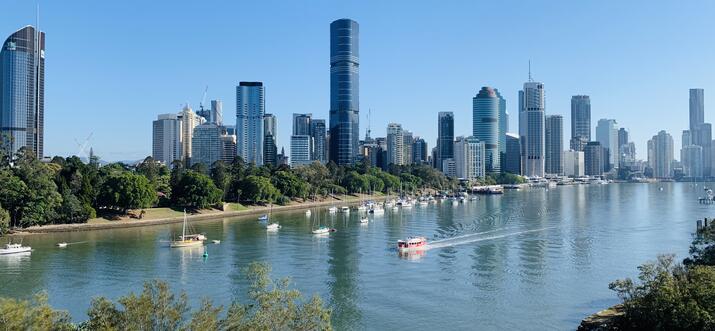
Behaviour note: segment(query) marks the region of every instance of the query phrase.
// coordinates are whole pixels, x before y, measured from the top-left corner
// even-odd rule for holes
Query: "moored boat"
[[[171,242],[170,245],[171,248],[190,247],[202,246],[206,237],[202,234],[186,234],[187,228],[187,220],[186,213],[184,210],[184,220],[182,230],[182,235],[178,239]]]
[[[269,218],[267,214],[263,214],[265,215],[262,215],[258,217],[258,221],[268,221]]]
[[[16,254],[20,253],[31,252],[32,248],[28,246],[23,246],[22,244],[16,243],[7,243],[9,244],[5,244],[4,248],[0,248],[0,255],[5,255]]]
[[[60,248],[64,248],[67,247],[68,243],[64,242],[59,242],[61,243],[57,243],[56,246]]]
[[[277,223],[271,223],[266,226],[266,230],[271,231],[276,231],[282,227]]]
[[[369,219],[366,217],[361,217],[359,221],[361,224],[365,224],[369,222]]]
[[[406,252],[420,250],[424,249],[427,245],[427,241],[425,237],[418,236],[420,237],[409,237],[404,240],[397,240],[397,249],[401,252]]]
[[[311,231],[314,234],[327,234],[331,232],[335,232],[336,230],[332,228],[324,227],[326,226],[322,226],[318,228]]]
[[[336,206],[330,206],[332,207],[328,208],[329,213],[334,214],[332,213],[337,213],[338,209]]]
[[[340,210],[343,213],[348,213],[350,212],[350,208],[347,206],[342,206]]]

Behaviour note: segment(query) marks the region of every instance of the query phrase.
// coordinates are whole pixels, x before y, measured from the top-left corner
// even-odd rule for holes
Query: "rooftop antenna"
[[[530,59],[528,62],[528,80],[529,82],[533,82],[531,71]]]
[[[371,132],[370,127],[371,109],[369,107],[368,114],[367,118],[368,122],[366,130],[366,136],[365,140],[367,141],[370,140],[370,136]]]

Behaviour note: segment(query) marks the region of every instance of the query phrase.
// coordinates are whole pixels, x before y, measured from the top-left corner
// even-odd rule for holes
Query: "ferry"
[[[401,252],[406,252],[424,249],[427,245],[427,241],[425,237],[409,237],[405,240],[397,240],[397,249]]]
[[[0,255],[18,254],[19,253],[31,252],[32,248],[28,246],[22,246],[22,244],[14,243],[9,243],[4,246],[4,248],[0,248]]]

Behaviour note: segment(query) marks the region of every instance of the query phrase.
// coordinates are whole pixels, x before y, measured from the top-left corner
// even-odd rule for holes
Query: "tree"
[[[157,198],[156,192],[146,177],[127,171],[111,173],[105,180],[101,187],[98,197],[98,202],[101,207],[110,209],[119,210],[125,213],[130,209],[146,208],[151,206],[156,202]]]
[[[278,171],[273,174],[271,179],[271,183],[284,195],[291,198],[305,198],[308,194],[309,185],[303,180],[299,178],[293,173],[289,171]]]
[[[170,174],[166,166],[155,160],[151,156],[147,156],[143,161],[136,165],[136,172],[141,175],[145,176],[156,189],[160,177]]]
[[[214,162],[211,168],[210,172],[210,176],[214,183],[216,187],[224,191],[228,188],[231,180],[231,176],[229,168],[224,162],[219,160],[219,161]]]
[[[55,213],[60,204],[62,198],[54,181],[55,173],[45,164],[36,159],[34,155],[29,149],[21,148],[17,155],[17,160],[13,169],[14,174],[27,186],[27,193],[22,202],[20,223],[25,226],[46,224],[55,219]]]
[[[31,300],[21,300],[4,298],[0,298],[0,327],[5,330],[74,330],[75,328],[67,312],[58,311],[49,306],[46,293],[36,294]]]
[[[57,211],[55,217],[55,223],[82,223],[87,221],[88,219],[96,217],[96,212],[90,205],[82,203],[75,195],[68,191],[66,191],[62,196],[62,202]]]
[[[1,236],[8,232],[10,223],[10,217],[8,212],[0,206],[0,236]]]
[[[23,218],[23,210],[26,203],[30,198],[30,194],[29,190],[23,181],[8,170],[0,170],[0,183],[4,183],[0,187],[0,204],[9,212],[10,220],[10,226],[20,226]]]
[[[356,171],[350,171],[345,177],[342,182],[347,191],[351,193],[364,192],[369,192],[370,188],[370,184],[368,178],[365,176],[360,174]]]
[[[268,178],[264,177],[251,175],[247,177],[242,182],[243,189],[241,197],[245,200],[252,201],[256,203],[272,203],[277,201],[281,195],[280,191],[274,187]]]
[[[201,173],[192,170],[188,170],[182,175],[180,180],[172,189],[172,200],[176,206],[180,206],[195,209],[205,209],[220,203],[223,195],[222,191],[216,187],[211,179],[207,176]]]

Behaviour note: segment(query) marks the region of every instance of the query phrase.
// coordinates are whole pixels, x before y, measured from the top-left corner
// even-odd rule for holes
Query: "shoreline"
[[[179,223],[183,222],[183,216],[174,216],[152,219],[125,219],[114,221],[108,220],[97,223],[54,224],[39,226],[32,226],[27,228],[19,229],[5,236],[12,236],[67,232],[76,232],[149,226]],[[270,206],[249,206],[242,210],[232,210],[222,211],[215,209],[208,211],[205,210],[196,214],[187,214],[187,220],[189,223],[231,217],[247,216],[265,214],[271,210]],[[362,195],[357,196],[352,195],[345,199],[328,198],[322,201],[313,201],[289,204],[284,206],[274,205],[272,209],[273,212],[293,211],[340,204],[354,205],[366,200],[370,200],[370,196]],[[394,195],[382,195],[377,197],[372,197],[373,200],[394,198]]]

